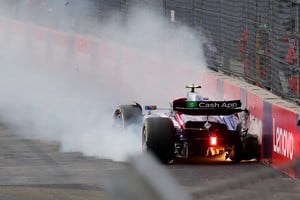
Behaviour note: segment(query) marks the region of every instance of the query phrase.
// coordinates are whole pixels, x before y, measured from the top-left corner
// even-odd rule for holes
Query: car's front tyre
[[[139,104],[135,104],[137,105],[121,105],[116,108],[113,118],[114,118],[114,127],[123,130],[127,128],[128,126],[139,123],[141,121],[142,117],[142,109]]]

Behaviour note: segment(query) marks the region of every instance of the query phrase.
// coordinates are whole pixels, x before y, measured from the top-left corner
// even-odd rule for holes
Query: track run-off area
[[[31,199],[58,199],[62,200],[75,199],[109,199],[110,195],[106,189],[111,182],[112,177],[128,168],[128,163],[124,162],[115,162],[111,160],[83,156],[81,153],[74,152],[66,153],[60,152],[59,144],[54,142],[45,142],[38,140],[27,139],[18,135],[16,131],[7,126],[2,124],[0,130],[0,199],[28,200]],[[194,199],[298,199],[300,196],[300,185],[298,180],[293,179],[263,163],[251,162],[234,163],[222,161],[194,161],[188,163],[179,161],[174,164],[160,167],[165,169],[171,175],[182,190],[190,195]],[[130,184],[132,180],[128,180],[128,184]]]

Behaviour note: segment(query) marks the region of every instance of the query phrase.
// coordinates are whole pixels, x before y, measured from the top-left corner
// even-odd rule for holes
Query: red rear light
[[[216,146],[217,144],[217,137],[215,136],[211,136],[210,139],[210,145],[212,146]]]

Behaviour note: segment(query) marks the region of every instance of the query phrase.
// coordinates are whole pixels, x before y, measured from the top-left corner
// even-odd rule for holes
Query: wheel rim
[[[114,122],[115,126],[120,127],[118,128],[123,129],[125,128],[124,117],[121,111],[119,110],[118,109],[115,113]]]

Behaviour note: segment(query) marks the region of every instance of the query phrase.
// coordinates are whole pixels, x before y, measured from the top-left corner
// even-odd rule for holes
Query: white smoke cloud
[[[115,107],[120,104],[127,104],[138,100],[142,105],[149,104],[156,104],[160,106],[167,107],[170,100],[176,96],[184,96],[186,92],[184,86],[191,83],[200,83],[200,76],[206,69],[200,42],[197,34],[185,27],[172,24],[155,13],[139,8],[131,11],[132,15],[128,17],[127,25],[122,27],[112,18],[102,29],[101,33],[104,38],[115,47],[116,55],[101,54],[95,66],[84,66],[85,63],[67,62],[63,64],[53,63],[44,58],[34,56],[30,51],[26,37],[22,40],[18,32],[10,33],[9,43],[2,41],[1,55],[0,94],[0,111],[2,119],[15,127],[22,136],[60,142],[62,151],[79,151],[85,155],[116,160],[125,160],[129,154],[141,152],[141,134],[139,129],[120,134],[112,128],[112,115]],[[55,16],[62,19],[62,16]]]

